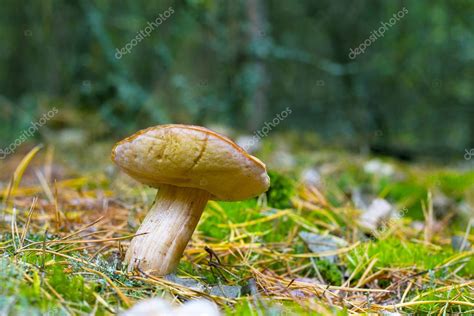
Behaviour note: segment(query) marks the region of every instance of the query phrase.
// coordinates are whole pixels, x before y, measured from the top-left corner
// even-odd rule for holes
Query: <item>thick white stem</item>
[[[177,266],[185,248],[192,235],[204,209],[206,204],[210,197],[209,193],[203,190],[191,188],[184,188],[168,185],[164,185],[159,189],[154,203],[137,232],[137,234],[147,234],[134,237],[131,242],[126,254],[125,260],[130,271],[137,267],[141,270],[156,275],[165,275],[174,271]]]

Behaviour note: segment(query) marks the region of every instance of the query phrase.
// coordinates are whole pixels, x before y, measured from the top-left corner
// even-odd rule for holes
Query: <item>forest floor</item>
[[[359,313],[474,314],[473,210],[474,204],[474,170],[467,168],[402,163],[386,159],[350,155],[346,153],[300,154],[312,158],[305,172],[280,171],[270,171],[272,187],[266,196],[241,202],[209,202],[175,275],[155,277],[140,271],[128,273],[122,262],[126,248],[153,200],[154,190],[137,184],[110,166],[99,172],[75,171],[61,177],[64,167],[57,165],[53,149],[36,147],[27,154],[11,158],[4,164],[0,232],[0,314],[115,314],[125,310],[139,301],[152,297],[162,297],[179,305],[193,298],[205,298],[216,302],[224,315],[295,315],[299,314],[344,315]]]

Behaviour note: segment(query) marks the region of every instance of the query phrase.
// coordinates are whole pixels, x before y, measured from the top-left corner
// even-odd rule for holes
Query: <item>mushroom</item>
[[[139,228],[136,236],[132,239],[125,258],[129,271],[138,268],[156,275],[164,275],[174,271],[209,199],[216,200],[235,201],[255,197],[268,190],[270,181],[267,174],[265,164],[255,157],[251,156],[229,139],[204,127],[185,125],[171,124],[156,126],[140,131],[116,144],[112,151],[112,160],[126,173],[137,181],[158,189],[154,203]]]

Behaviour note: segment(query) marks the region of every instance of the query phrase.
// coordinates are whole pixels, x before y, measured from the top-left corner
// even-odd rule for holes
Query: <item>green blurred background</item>
[[[59,113],[34,135],[38,139],[53,137],[69,130],[87,130],[87,142],[116,139],[148,126],[170,122],[204,125],[222,125],[251,135],[288,107],[292,114],[278,124],[278,131],[313,135],[321,144],[409,159],[425,156],[437,158],[462,160],[466,149],[474,147],[474,0],[440,1],[353,1],[315,0],[287,1],[242,0],[228,1],[206,0],[155,1],[128,0],[120,1],[90,0],[74,1],[58,0],[27,1],[3,0],[0,11],[0,144],[7,147],[25,129],[55,106]],[[351,59],[348,53],[370,37],[372,33],[405,7],[408,12],[362,53]],[[119,59],[116,53],[172,7],[156,28]]]

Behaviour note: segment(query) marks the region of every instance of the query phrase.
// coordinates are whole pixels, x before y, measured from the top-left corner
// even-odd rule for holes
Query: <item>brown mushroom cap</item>
[[[266,172],[266,167],[261,161],[245,152],[244,150],[229,139],[217,133],[203,127],[187,125],[170,124],[156,126],[140,131],[116,144],[112,152],[112,160],[125,172],[138,181],[153,187],[159,188],[163,184],[202,189],[210,193],[215,200],[241,200],[257,196],[267,190],[269,186],[269,178]]]

